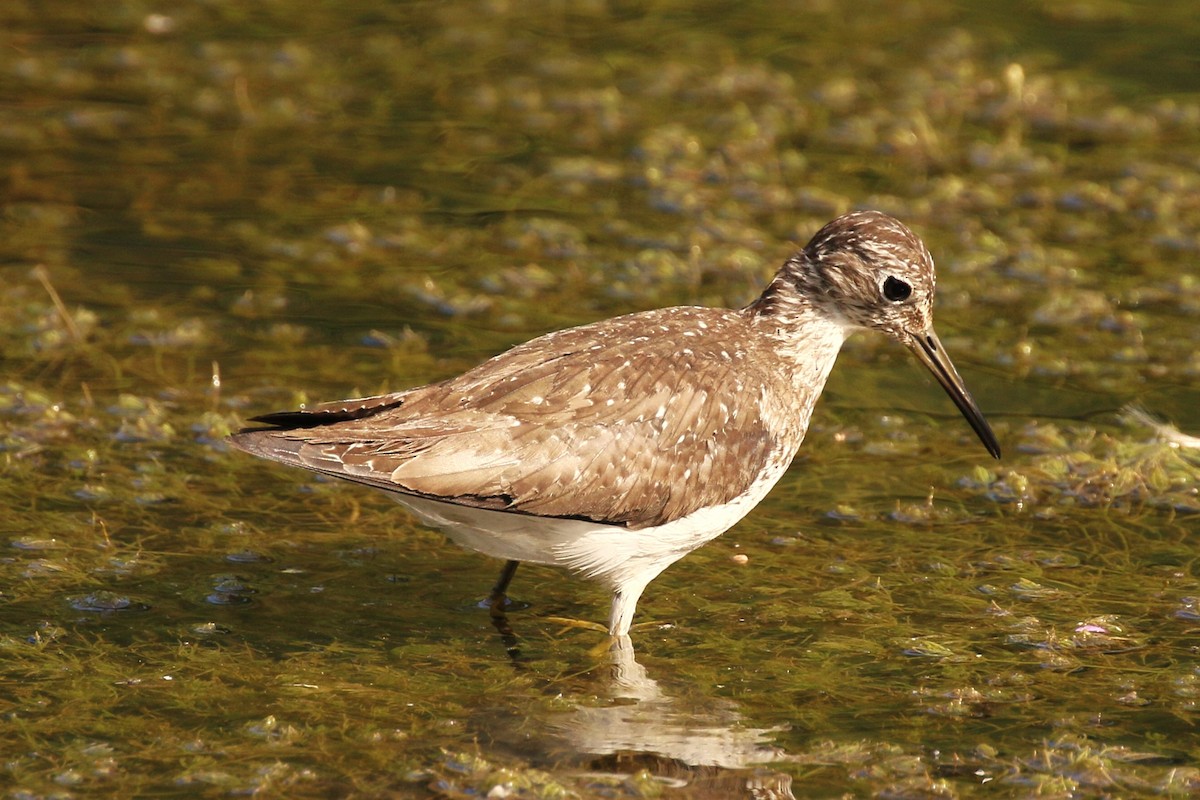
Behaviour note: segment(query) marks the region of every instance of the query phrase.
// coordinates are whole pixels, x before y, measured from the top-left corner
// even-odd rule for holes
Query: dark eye
[[[888,276],[883,285],[883,293],[886,299],[893,302],[899,302],[905,300],[911,295],[912,289],[908,283],[894,277]]]

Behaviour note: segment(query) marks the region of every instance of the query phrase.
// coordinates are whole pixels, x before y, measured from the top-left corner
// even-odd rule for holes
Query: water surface
[[[1200,25],[1189,2],[1063,4],[616,3],[59,4],[0,11],[0,203],[0,508],[0,780],[12,796],[560,797],[945,796],[1183,796],[1199,789],[1198,454],[1121,411],[1135,403],[1195,434],[1200,353],[1200,98],[1194,51]],[[992,463],[950,404],[907,354],[877,338],[856,337],[842,355],[795,467],[761,506],[730,533],[669,569],[644,595],[631,644],[613,650],[595,624],[606,616],[605,592],[550,569],[523,567],[514,586],[513,641],[500,637],[478,605],[500,565],[452,546],[379,495],[231,453],[222,438],[251,414],[446,378],[530,336],[622,312],[678,303],[741,305],[754,297],[778,264],[832,216],[862,206],[894,213],[926,238],[939,264],[938,330],[1005,446],[1005,460]]]

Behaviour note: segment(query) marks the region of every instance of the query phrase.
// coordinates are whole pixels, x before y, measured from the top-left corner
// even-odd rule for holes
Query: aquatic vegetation
[[[1018,433],[1017,448],[1032,455],[1019,469],[990,470],[979,466],[959,484],[980,492],[991,499],[1034,514],[1064,506],[1102,507],[1113,512],[1135,514],[1148,507],[1170,510],[1185,514],[1200,514],[1200,457],[1170,441],[1144,441],[1126,431],[1119,435],[1100,433],[1089,427],[1077,427],[1067,432],[1052,424],[1031,422]]]
[[[1018,9],[912,3],[847,16],[836,4],[704,6],[664,0],[633,8],[588,1],[558,8],[516,3],[141,6],[58,3],[52,16],[5,7],[0,206],[0,781],[13,797],[180,795],[511,797],[963,796],[1189,796],[1200,790],[1200,763],[1190,743],[1200,700],[1193,648],[1200,612],[1195,382],[1200,373],[1200,106],[1194,93],[1195,12],[1189,3],[1031,2]],[[538,332],[666,303],[745,303],[791,249],[833,216],[864,205],[895,214],[923,235],[938,260],[942,333],[1005,444],[1005,461],[985,465],[932,386],[923,391],[903,355],[868,337],[848,343],[795,470],[745,524],[665,573],[646,596],[636,662],[611,664],[587,618],[603,596],[535,568],[514,588],[546,627],[512,610],[518,644],[502,641],[476,606],[494,567],[417,526],[384,499],[234,458],[223,440],[249,413],[439,380]],[[680,723],[615,747],[551,736],[552,723],[591,717]],[[698,746],[693,731],[748,745],[738,767]],[[1176,426],[1118,412],[1133,401]]]

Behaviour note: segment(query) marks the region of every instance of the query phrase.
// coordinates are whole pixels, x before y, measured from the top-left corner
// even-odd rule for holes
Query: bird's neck
[[[755,327],[772,340],[774,350],[789,367],[793,382],[797,389],[819,394],[845,340],[853,328],[847,320],[811,292],[799,291],[786,271],[781,271],[758,299],[744,310]]]

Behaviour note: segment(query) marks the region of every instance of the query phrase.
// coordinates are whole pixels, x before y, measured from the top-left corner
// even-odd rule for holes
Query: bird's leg
[[[624,637],[628,635],[637,603],[647,584],[663,570],[664,565],[618,585],[614,589],[609,625],[609,632],[612,637]]]
[[[491,592],[489,599],[489,606],[493,618],[504,617],[505,607],[507,602],[506,593],[508,587],[515,574],[520,562],[515,560],[509,560],[505,564],[497,581]]]
[[[505,646],[506,651],[515,664],[520,661],[520,651],[518,641],[508,622],[505,610],[507,602],[506,591],[508,586],[515,574],[520,562],[515,560],[509,560],[505,564],[498,579],[489,596],[488,604],[491,618],[493,625],[500,634]]]

